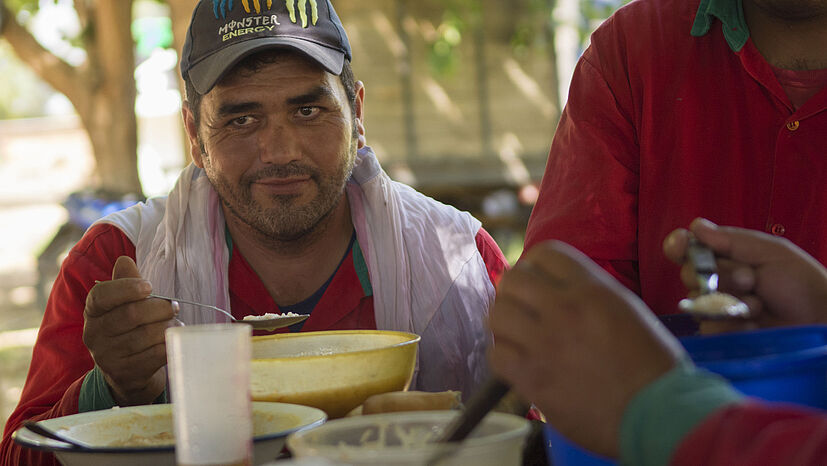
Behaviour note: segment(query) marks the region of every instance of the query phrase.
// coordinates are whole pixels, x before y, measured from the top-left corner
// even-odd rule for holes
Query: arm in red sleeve
[[[771,404],[752,401],[744,404],[731,405],[715,412],[686,436],[678,446],[670,464],[674,466],[704,465],[709,466],[737,466],[758,465],[813,466],[827,464],[827,414],[791,405]]]
[[[109,280],[115,260],[123,254],[135,258],[135,248],[121,231],[110,225],[97,225],[89,230],[68,255],[53,286],[33,351],[32,360],[26,382],[18,405],[7,421],[0,447],[0,464],[5,466],[20,465],[57,465],[53,455],[25,448],[14,443],[10,435],[27,419],[40,420],[78,413],[78,399],[85,376],[95,366],[82,340],[84,320],[83,313],[87,294],[96,280]]]
[[[477,248],[485,264],[490,281],[496,287],[505,271],[509,268],[508,262],[503,253],[491,235],[485,229],[480,228],[475,237]]]
[[[634,119],[635,111],[627,74],[622,65],[623,44],[618,38],[613,45],[606,37],[614,39],[611,28],[604,28],[603,40],[596,36],[576,67],[567,103],[555,133],[538,199],[527,226],[525,250],[544,240],[557,239],[570,244],[582,251],[630,289],[640,293],[637,269],[637,234],[640,149],[638,144]]]

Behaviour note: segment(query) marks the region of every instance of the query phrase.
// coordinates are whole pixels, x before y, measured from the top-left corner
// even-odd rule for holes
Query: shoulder
[[[70,251],[62,267],[62,275],[67,274],[76,275],[80,273],[84,275],[94,275],[96,278],[86,278],[93,280],[109,279],[112,268],[117,258],[124,255],[135,258],[135,246],[123,231],[111,224],[101,223],[92,226],[81,239]],[[104,278],[99,278],[102,273]]]
[[[690,32],[701,0],[636,0],[619,9],[596,30],[591,37],[592,48],[583,55],[598,61],[605,55],[611,56],[618,52],[627,55],[643,54],[651,56],[652,59],[665,59],[670,52],[676,52],[682,43],[691,43],[692,39]]]
[[[477,248],[485,264],[491,283],[496,287],[501,277],[509,267],[507,259],[494,239],[484,228],[480,228],[475,237]]]
[[[453,206],[446,204],[428,196],[403,183],[392,181],[392,185],[398,196],[402,210],[400,213],[403,217],[417,221],[426,220],[432,223],[435,228],[454,227],[462,227],[468,229],[468,233],[475,236],[482,224],[468,212],[460,210]]]

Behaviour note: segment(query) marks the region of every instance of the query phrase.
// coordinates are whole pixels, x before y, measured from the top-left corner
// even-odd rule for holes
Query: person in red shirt
[[[490,337],[484,324],[497,280],[508,264],[494,241],[471,215],[440,203],[388,178],[365,141],[364,85],[352,77],[348,39],[329,0],[312,2],[305,11],[287,11],[289,1],[257,6],[202,0],[196,7],[180,65],[188,90],[183,114],[195,162],[184,170],[171,193],[106,217],[91,227],[65,260],[48,301],[21,400],[6,425],[0,451],[0,465],[56,464],[52,455],[17,446],[10,437],[25,419],[39,420],[98,409],[166,401],[164,329],[180,321],[187,325],[220,321],[226,316],[147,297],[150,292],[227,308],[236,317],[288,311],[310,314],[309,319],[289,330],[378,329],[409,331],[422,336],[412,388],[425,391],[461,390],[467,398],[489,374],[484,352]]]
[[[820,0],[639,0],[621,8],[596,30],[573,75],[569,96],[553,141],[538,200],[527,226],[525,250],[546,239],[557,239],[577,247],[641,297],[658,316],[675,315],[683,287],[660,252],[660,241],[678,225],[685,225],[699,215],[719,223],[763,231],[789,239],[823,263],[827,263],[827,159],[824,148],[827,137],[827,46],[827,2]]]
[[[526,399],[532,400],[562,434],[593,452],[619,459],[619,464],[641,465],[822,465],[827,463],[827,412],[786,404],[777,404],[747,399],[722,378],[694,367],[677,339],[655,318],[643,301],[583,254],[567,244],[552,240],[535,245],[502,279],[489,322],[497,343],[489,353],[493,371],[509,382]],[[782,325],[827,323],[827,268],[788,241],[764,233],[732,227],[719,227],[706,220],[695,220],[689,228],[696,238],[714,251],[718,257],[721,290],[736,295],[751,306],[751,324],[758,327]],[[675,262],[683,263],[689,234],[680,228],[669,235],[663,245],[667,256]],[[683,264],[686,285],[697,289],[698,283],[691,278],[691,265]]]

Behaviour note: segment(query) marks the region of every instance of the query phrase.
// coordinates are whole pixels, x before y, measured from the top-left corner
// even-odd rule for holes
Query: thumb
[[[142,278],[136,264],[133,259],[127,256],[120,256],[116,261],[112,273],[112,279],[131,278]]]

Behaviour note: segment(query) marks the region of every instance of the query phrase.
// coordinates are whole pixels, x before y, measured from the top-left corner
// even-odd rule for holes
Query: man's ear
[[[190,154],[194,164],[200,168],[204,168],[203,164],[201,146],[198,136],[198,129],[190,105],[188,101],[184,101],[182,107],[182,115],[190,146]]]
[[[364,107],[365,87],[363,82],[358,81],[355,83],[356,87],[355,114],[355,123],[359,135],[358,140],[357,148],[361,149],[367,145],[366,140],[366,131],[364,123]]]

